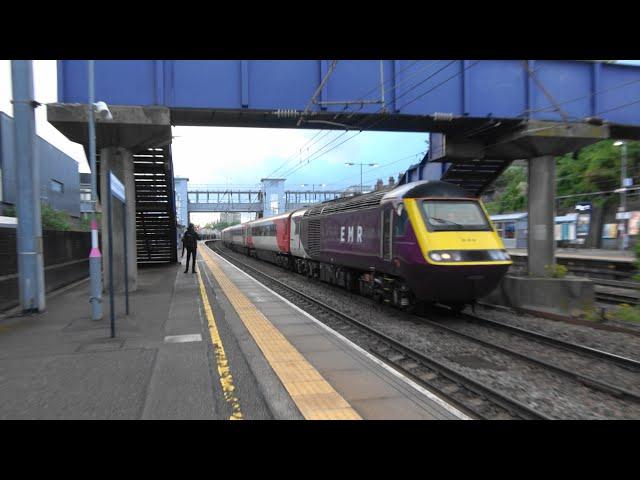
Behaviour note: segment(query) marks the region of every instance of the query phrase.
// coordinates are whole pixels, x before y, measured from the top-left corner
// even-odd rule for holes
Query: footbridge
[[[478,195],[515,159],[529,160],[529,272],[544,275],[544,265],[554,264],[554,227],[555,157],[606,138],[640,139],[640,71],[638,67],[590,61],[527,60],[328,60],[120,61],[96,61],[96,99],[109,103],[114,119],[98,121],[98,142],[104,148],[124,148],[132,142],[139,148],[162,148],[171,143],[171,125],[186,125],[324,129],[340,130],[355,136],[361,131],[390,131],[423,132],[432,136],[430,150],[423,162],[408,171],[404,180],[441,178],[458,184]],[[66,60],[58,62],[58,102],[47,106],[48,120],[70,139],[86,145],[87,61]],[[242,208],[250,208],[253,200]]]
[[[245,212],[256,213],[258,217],[269,216],[337,198],[345,193],[341,191],[314,191],[308,190],[292,191],[284,190],[279,192],[280,182],[275,182],[275,188],[267,186],[263,189],[250,190],[239,188],[228,187],[222,188],[216,185],[188,185],[188,200],[187,209],[188,213],[201,212]]]

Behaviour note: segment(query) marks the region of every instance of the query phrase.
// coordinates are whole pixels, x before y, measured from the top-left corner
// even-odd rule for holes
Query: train
[[[403,309],[418,305],[438,303],[459,310],[491,292],[499,284],[512,262],[481,201],[456,185],[441,181],[418,181],[349,197],[340,198],[281,214],[229,227],[221,232],[221,242],[234,251],[276,264],[300,274],[342,287]]]

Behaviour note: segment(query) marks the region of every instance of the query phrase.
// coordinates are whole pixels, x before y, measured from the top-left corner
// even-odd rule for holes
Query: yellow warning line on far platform
[[[254,339],[300,411],[306,419],[343,420],[362,419],[350,405],[320,374],[234,284],[221,269],[207,247],[201,249],[203,258],[227,297]]]
[[[198,269],[197,273],[199,282],[200,292],[208,324],[211,337],[213,343],[219,377],[225,399],[230,405],[232,409],[232,414],[229,419],[232,420],[242,420],[243,418],[239,401],[234,392],[235,390],[232,376],[229,365],[219,332],[213,314],[202,278]]]

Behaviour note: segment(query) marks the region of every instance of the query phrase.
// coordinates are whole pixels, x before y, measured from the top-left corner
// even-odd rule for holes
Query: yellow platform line
[[[243,418],[239,401],[235,394],[235,388],[232,375],[223,345],[208,298],[204,284],[199,269],[197,272],[199,282],[200,292],[209,328],[210,335],[213,343],[220,383],[222,388],[224,397],[227,403],[231,406],[232,414],[229,419],[232,420],[242,420]]]
[[[355,420],[362,418],[347,402],[298,351],[282,334],[255,306],[226,275],[205,247],[201,249],[203,259],[252,336],[305,419],[343,420]]]

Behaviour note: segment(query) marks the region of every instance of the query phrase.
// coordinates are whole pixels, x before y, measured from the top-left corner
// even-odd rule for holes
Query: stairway
[[[455,184],[463,188],[470,193],[478,196],[483,193],[485,189],[489,187],[511,163],[511,160],[483,160],[476,161],[459,161],[452,163],[442,176],[441,180],[447,182]]]
[[[152,264],[177,262],[177,249],[175,199],[171,150],[170,146],[156,148],[149,148],[133,154],[135,182],[136,206],[137,260],[138,264]]]

